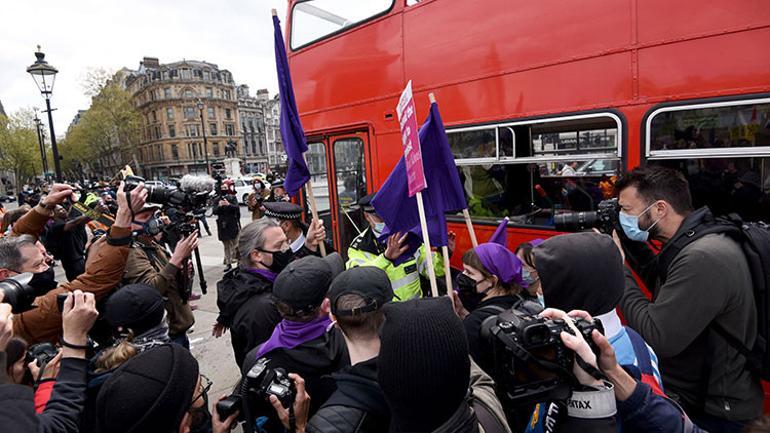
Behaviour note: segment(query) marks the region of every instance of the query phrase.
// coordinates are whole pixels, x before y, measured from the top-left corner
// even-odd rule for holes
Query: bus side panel
[[[760,92],[770,88],[770,56],[767,52],[770,35],[770,28],[735,33],[652,47],[643,49],[639,52],[640,95],[668,95],[666,99],[678,99],[676,95],[688,95],[698,97],[710,97],[740,93],[740,89],[748,89],[752,92]]]
[[[770,11],[766,0],[736,0],[732,1],[714,0],[680,1],[662,0],[645,0],[637,2],[637,9],[639,42],[643,44],[658,42],[707,33],[713,33],[761,24],[770,24]],[[699,53],[703,56],[713,56],[719,58],[711,50]],[[754,55],[762,55],[755,51]]]
[[[433,85],[557,62],[619,49],[629,44],[631,36],[630,0],[596,0],[576,2],[565,2],[561,0],[518,1],[504,0],[483,0],[483,7],[478,0],[454,0],[449,3],[440,1],[405,9],[404,22],[406,75],[415,81],[415,87]]]

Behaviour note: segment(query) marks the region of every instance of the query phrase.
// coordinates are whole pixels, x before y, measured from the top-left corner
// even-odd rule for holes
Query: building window
[[[193,107],[184,107],[184,116],[185,120],[194,120],[195,118],[195,108]]]
[[[191,73],[189,69],[180,69],[180,75],[181,79],[191,79]]]
[[[172,107],[167,107],[166,111],[167,115],[167,120],[169,121],[173,121],[174,119],[174,111]]]
[[[169,99],[172,98],[172,90],[170,87],[166,87],[165,89],[164,87],[164,97],[165,99]],[[165,75],[165,72],[164,73]]]
[[[171,124],[169,124],[168,127],[168,134],[170,138],[172,138],[176,137],[175,125]]]
[[[214,156],[219,156],[219,143],[217,142],[213,142],[212,145],[212,151]]]
[[[151,112],[152,116],[152,120],[153,122],[157,122],[157,115],[155,110],[154,110]]]
[[[230,100],[230,91],[228,90],[224,90],[223,89],[222,94],[223,99],[228,100]]]
[[[207,87],[206,90],[206,96],[209,98],[213,98],[213,89],[211,87]]]
[[[161,130],[160,126],[154,126],[154,138],[157,140],[161,139],[162,135],[161,134]]]
[[[183,95],[184,93],[184,98],[188,99],[192,99],[193,97],[193,91],[190,89],[185,89]]]
[[[198,69],[194,69],[193,72],[193,76],[198,79],[201,79],[202,77],[202,71]]]
[[[226,107],[225,112],[225,117],[227,120],[231,120],[232,118],[232,114],[231,109],[227,109]]]
[[[210,135],[212,136],[216,136],[218,132],[217,129],[217,124],[215,123],[210,123]]]
[[[172,156],[173,158],[178,160],[179,158],[178,144],[172,144],[171,147]]]
[[[185,125],[186,136],[189,137],[196,137],[200,135],[199,127],[196,123],[191,125]]]
[[[149,91],[150,101],[155,101],[156,99],[156,97],[155,90],[151,90]]]
[[[225,124],[225,132],[227,136],[231,136],[235,135],[234,130],[234,125],[232,124]]]
[[[211,75],[208,69],[203,71],[203,76],[204,80],[209,80],[211,79]]]
[[[215,108],[213,107],[208,107],[207,112],[208,110],[208,118],[210,119],[214,119],[216,118],[215,113]]]

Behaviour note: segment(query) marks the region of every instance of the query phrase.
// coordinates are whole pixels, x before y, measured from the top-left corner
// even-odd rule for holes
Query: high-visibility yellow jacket
[[[394,301],[404,301],[422,297],[420,274],[428,279],[428,268],[426,260],[427,252],[424,245],[420,247],[411,259],[400,265],[396,265],[384,257],[385,245],[378,242],[370,227],[368,228],[352,242],[348,250],[348,260],[346,264],[347,269],[359,266],[373,266],[381,269],[386,272],[391,282],[394,293]],[[442,258],[439,254],[431,253],[434,268],[437,278],[443,277],[445,272]]]

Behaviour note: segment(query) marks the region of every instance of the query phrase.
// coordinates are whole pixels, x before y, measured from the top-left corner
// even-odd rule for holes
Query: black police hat
[[[274,283],[272,292],[276,300],[291,307],[296,315],[301,315],[307,313],[320,306],[328,291],[330,285],[336,276],[344,270],[344,262],[338,253],[332,253],[323,258],[315,256],[308,256],[290,263],[277,277]]]
[[[285,188],[284,183],[284,179],[280,178],[277,178],[271,182],[271,188]]]
[[[273,218],[284,220],[297,220],[301,218],[303,209],[299,205],[289,202],[264,202],[263,206],[265,209],[264,215]]]
[[[359,199],[355,204],[350,207],[353,209],[360,209],[367,213],[376,213],[376,209],[372,206],[371,202],[376,195],[376,191],[372,193],[367,195]]]
[[[385,304],[391,301],[394,295],[391,283],[386,273],[379,268],[366,266],[367,267],[355,267],[341,273],[332,283],[328,294],[331,304],[331,312],[337,316],[354,316],[365,313],[379,310]],[[352,309],[338,309],[337,302],[341,296],[350,294],[358,295],[365,300],[365,305]]]

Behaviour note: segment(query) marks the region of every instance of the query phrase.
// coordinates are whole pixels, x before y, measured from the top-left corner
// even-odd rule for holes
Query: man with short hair
[[[56,259],[60,260],[68,280],[72,281],[85,271],[85,246],[87,239],[85,224],[89,222],[90,218],[84,215],[72,217],[71,208],[65,207],[66,203],[57,205],[54,209],[54,217],[51,225],[48,229],[45,239],[46,248],[51,251]]]
[[[337,371],[350,363],[344,340],[339,331],[331,326],[332,322],[329,317],[330,303],[326,296],[333,278],[344,270],[344,262],[336,252],[324,258],[309,256],[290,263],[277,277],[273,286],[273,297],[282,319],[272,332],[269,339],[246,355],[242,369],[244,375],[262,358],[268,361],[267,366],[271,368],[282,368],[289,372],[298,374],[306,380],[308,392],[312,396],[310,412],[311,416],[334,390],[334,382],[325,376]]]
[[[92,244],[85,267],[85,272],[72,281],[58,286],[52,275],[53,271],[48,264],[47,254],[42,244],[34,242],[52,213],[55,206],[73,195],[70,185],[54,184],[49,194],[32,210],[19,219],[13,227],[11,235],[0,240],[0,280],[22,273],[31,272],[36,274],[33,280],[48,292],[35,300],[37,308],[15,316],[14,321],[14,334],[24,339],[30,344],[46,341],[57,341],[61,334],[61,317],[56,300],[57,294],[78,290],[93,293],[97,301],[108,294],[119,283],[123,273],[131,241],[131,215],[143,207],[147,194],[142,183],[127,194],[120,185],[118,198],[119,208],[108,236]],[[24,234],[31,235],[20,240],[12,238]]]
[[[246,353],[269,338],[280,317],[271,297],[273,283],[278,275],[294,258],[285,235],[278,223],[269,218],[261,218],[245,226],[240,232],[238,248],[239,258],[239,267],[226,274],[217,284],[219,315],[214,325],[213,335],[220,337],[227,328],[231,329],[231,340],[236,362],[240,368]],[[311,224],[305,246],[312,251],[317,250],[318,243],[326,237],[322,224]]]
[[[285,234],[295,257],[300,258],[309,255],[319,255],[318,251],[313,251],[306,245],[309,226],[301,221],[303,210],[299,205],[289,202],[280,202],[268,202],[264,203],[264,216],[276,220]],[[334,252],[333,246],[327,241],[325,245],[327,253]]]
[[[644,278],[653,295],[650,301],[639,288],[631,273],[626,270],[626,289],[620,304],[621,311],[630,326],[640,333],[660,357],[660,369],[667,394],[679,402],[697,425],[709,431],[739,432],[746,423],[762,414],[763,396],[758,376],[747,369],[746,360],[720,333],[725,333],[751,349],[757,336],[757,316],[749,267],[740,245],[725,233],[714,233],[696,237],[715,220],[707,206],[693,211],[688,182],[681,173],[667,168],[655,166],[635,169],[618,182],[620,213],[619,218],[625,237],[623,242],[629,261]],[[664,244],[657,257],[643,243],[653,239]],[[696,239],[680,249],[674,246],[690,236]]]

